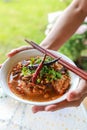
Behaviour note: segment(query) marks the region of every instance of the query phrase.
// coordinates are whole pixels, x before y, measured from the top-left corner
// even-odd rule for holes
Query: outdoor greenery
[[[1,63],[6,59],[6,55],[11,49],[24,45],[28,45],[24,42],[24,38],[28,38],[33,40],[38,43],[39,43],[43,40],[45,36],[44,32],[46,28],[47,22],[48,13],[53,12],[60,10],[63,10],[68,5],[71,0],[66,0],[65,2],[61,2],[61,0],[36,0],[38,1],[32,0],[0,0],[0,63]]]
[[[84,34],[74,34],[64,45],[60,48],[60,52],[61,52],[69,57],[74,61],[75,61],[81,56],[85,56],[83,55],[87,56],[87,55],[82,53],[84,49],[85,50],[87,49],[87,45],[84,44],[85,40],[87,40],[87,32],[82,33]],[[86,51],[84,52],[87,53]]]
[[[87,72],[87,45],[83,43],[87,42],[87,31],[82,34],[75,34],[61,47],[59,51],[66,55],[67,56],[74,61],[77,65],[79,67],[82,69],[86,70]]]
[[[44,38],[45,36],[45,30],[48,23],[47,19],[48,17],[48,13],[54,12],[56,11],[63,10],[68,6],[71,1],[72,0],[36,0],[38,1],[32,0],[1,0],[0,3],[0,63],[1,63],[7,58],[6,55],[9,51],[20,46],[27,45],[24,41],[24,38],[28,38],[31,39],[39,44]],[[87,32],[84,32],[86,33],[80,35],[78,34],[73,35],[64,45],[65,46],[61,47],[59,51],[63,53],[69,57],[74,61],[77,62],[78,59],[83,55],[87,54],[87,45],[82,44],[84,43],[84,42],[87,38]],[[86,60],[81,60],[80,63],[83,62],[83,69],[87,70],[87,60],[85,57]],[[82,51],[85,50],[84,52]]]

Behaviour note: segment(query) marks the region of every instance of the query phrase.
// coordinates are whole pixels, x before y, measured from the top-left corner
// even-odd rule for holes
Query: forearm
[[[62,15],[63,16],[60,16],[56,23],[50,32],[47,36],[42,42],[40,45],[45,48],[48,49],[58,50],[59,47],[69,39],[81,24],[84,20],[85,16],[86,18],[87,12],[83,10],[83,3],[84,1],[87,7],[87,3],[86,0],[74,0],[71,4],[64,12]]]

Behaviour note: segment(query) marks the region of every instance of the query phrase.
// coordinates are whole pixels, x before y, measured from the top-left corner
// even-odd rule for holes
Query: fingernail
[[[45,108],[45,111],[54,111],[55,110],[57,106],[55,105],[51,105],[53,106],[49,106]]]

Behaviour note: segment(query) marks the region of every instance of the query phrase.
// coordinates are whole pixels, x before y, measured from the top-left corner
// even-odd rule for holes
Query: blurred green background
[[[47,19],[48,17],[48,13],[54,12],[56,11],[63,10],[69,5],[72,0],[36,0],[38,1],[32,0],[0,0],[0,63],[5,62],[3,61],[7,58],[6,55],[7,53],[14,48],[16,48],[23,45],[28,45],[24,42],[24,38],[28,38],[33,40],[39,44],[44,38],[45,37],[45,33],[46,27],[48,23]],[[83,57],[87,54],[86,47],[87,49],[87,45],[84,45],[83,42],[87,37],[86,38],[87,33],[85,32],[84,34],[78,35],[73,36],[64,46],[60,48],[60,51],[69,57],[78,64],[80,62],[80,65],[83,61],[85,67],[81,67],[86,70],[87,66],[86,63],[87,63],[87,59],[83,60],[81,55],[83,55]],[[85,50],[86,51],[82,53],[83,50]],[[80,59],[80,61],[78,61],[79,57]],[[82,66],[81,64],[80,67]],[[84,62],[85,60],[86,62]],[[79,44],[80,43],[82,44]]]
[[[47,17],[49,12],[53,12],[55,11],[64,9],[67,5],[65,2],[61,2],[60,0],[36,0],[38,1],[32,0],[0,0],[0,63],[2,63],[6,58],[6,54],[12,49],[18,47],[22,45],[28,45],[24,42],[24,38],[29,38],[37,42],[38,43],[40,43],[45,36],[44,32],[46,28],[47,22]]]

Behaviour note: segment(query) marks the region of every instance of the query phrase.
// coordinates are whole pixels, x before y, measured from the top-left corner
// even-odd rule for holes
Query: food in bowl
[[[12,69],[8,75],[8,85],[11,91],[16,95],[21,98],[25,100],[40,102],[44,102],[54,100],[60,97],[70,88],[71,82],[71,78],[68,71],[65,67],[58,63],[58,61],[51,58],[52,57],[46,56],[44,63],[44,64],[39,74],[38,74],[35,82],[32,82],[32,78],[35,73],[36,70],[38,66],[41,62],[43,60],[43,56],[33,56],[26,60],[19,61]]]

